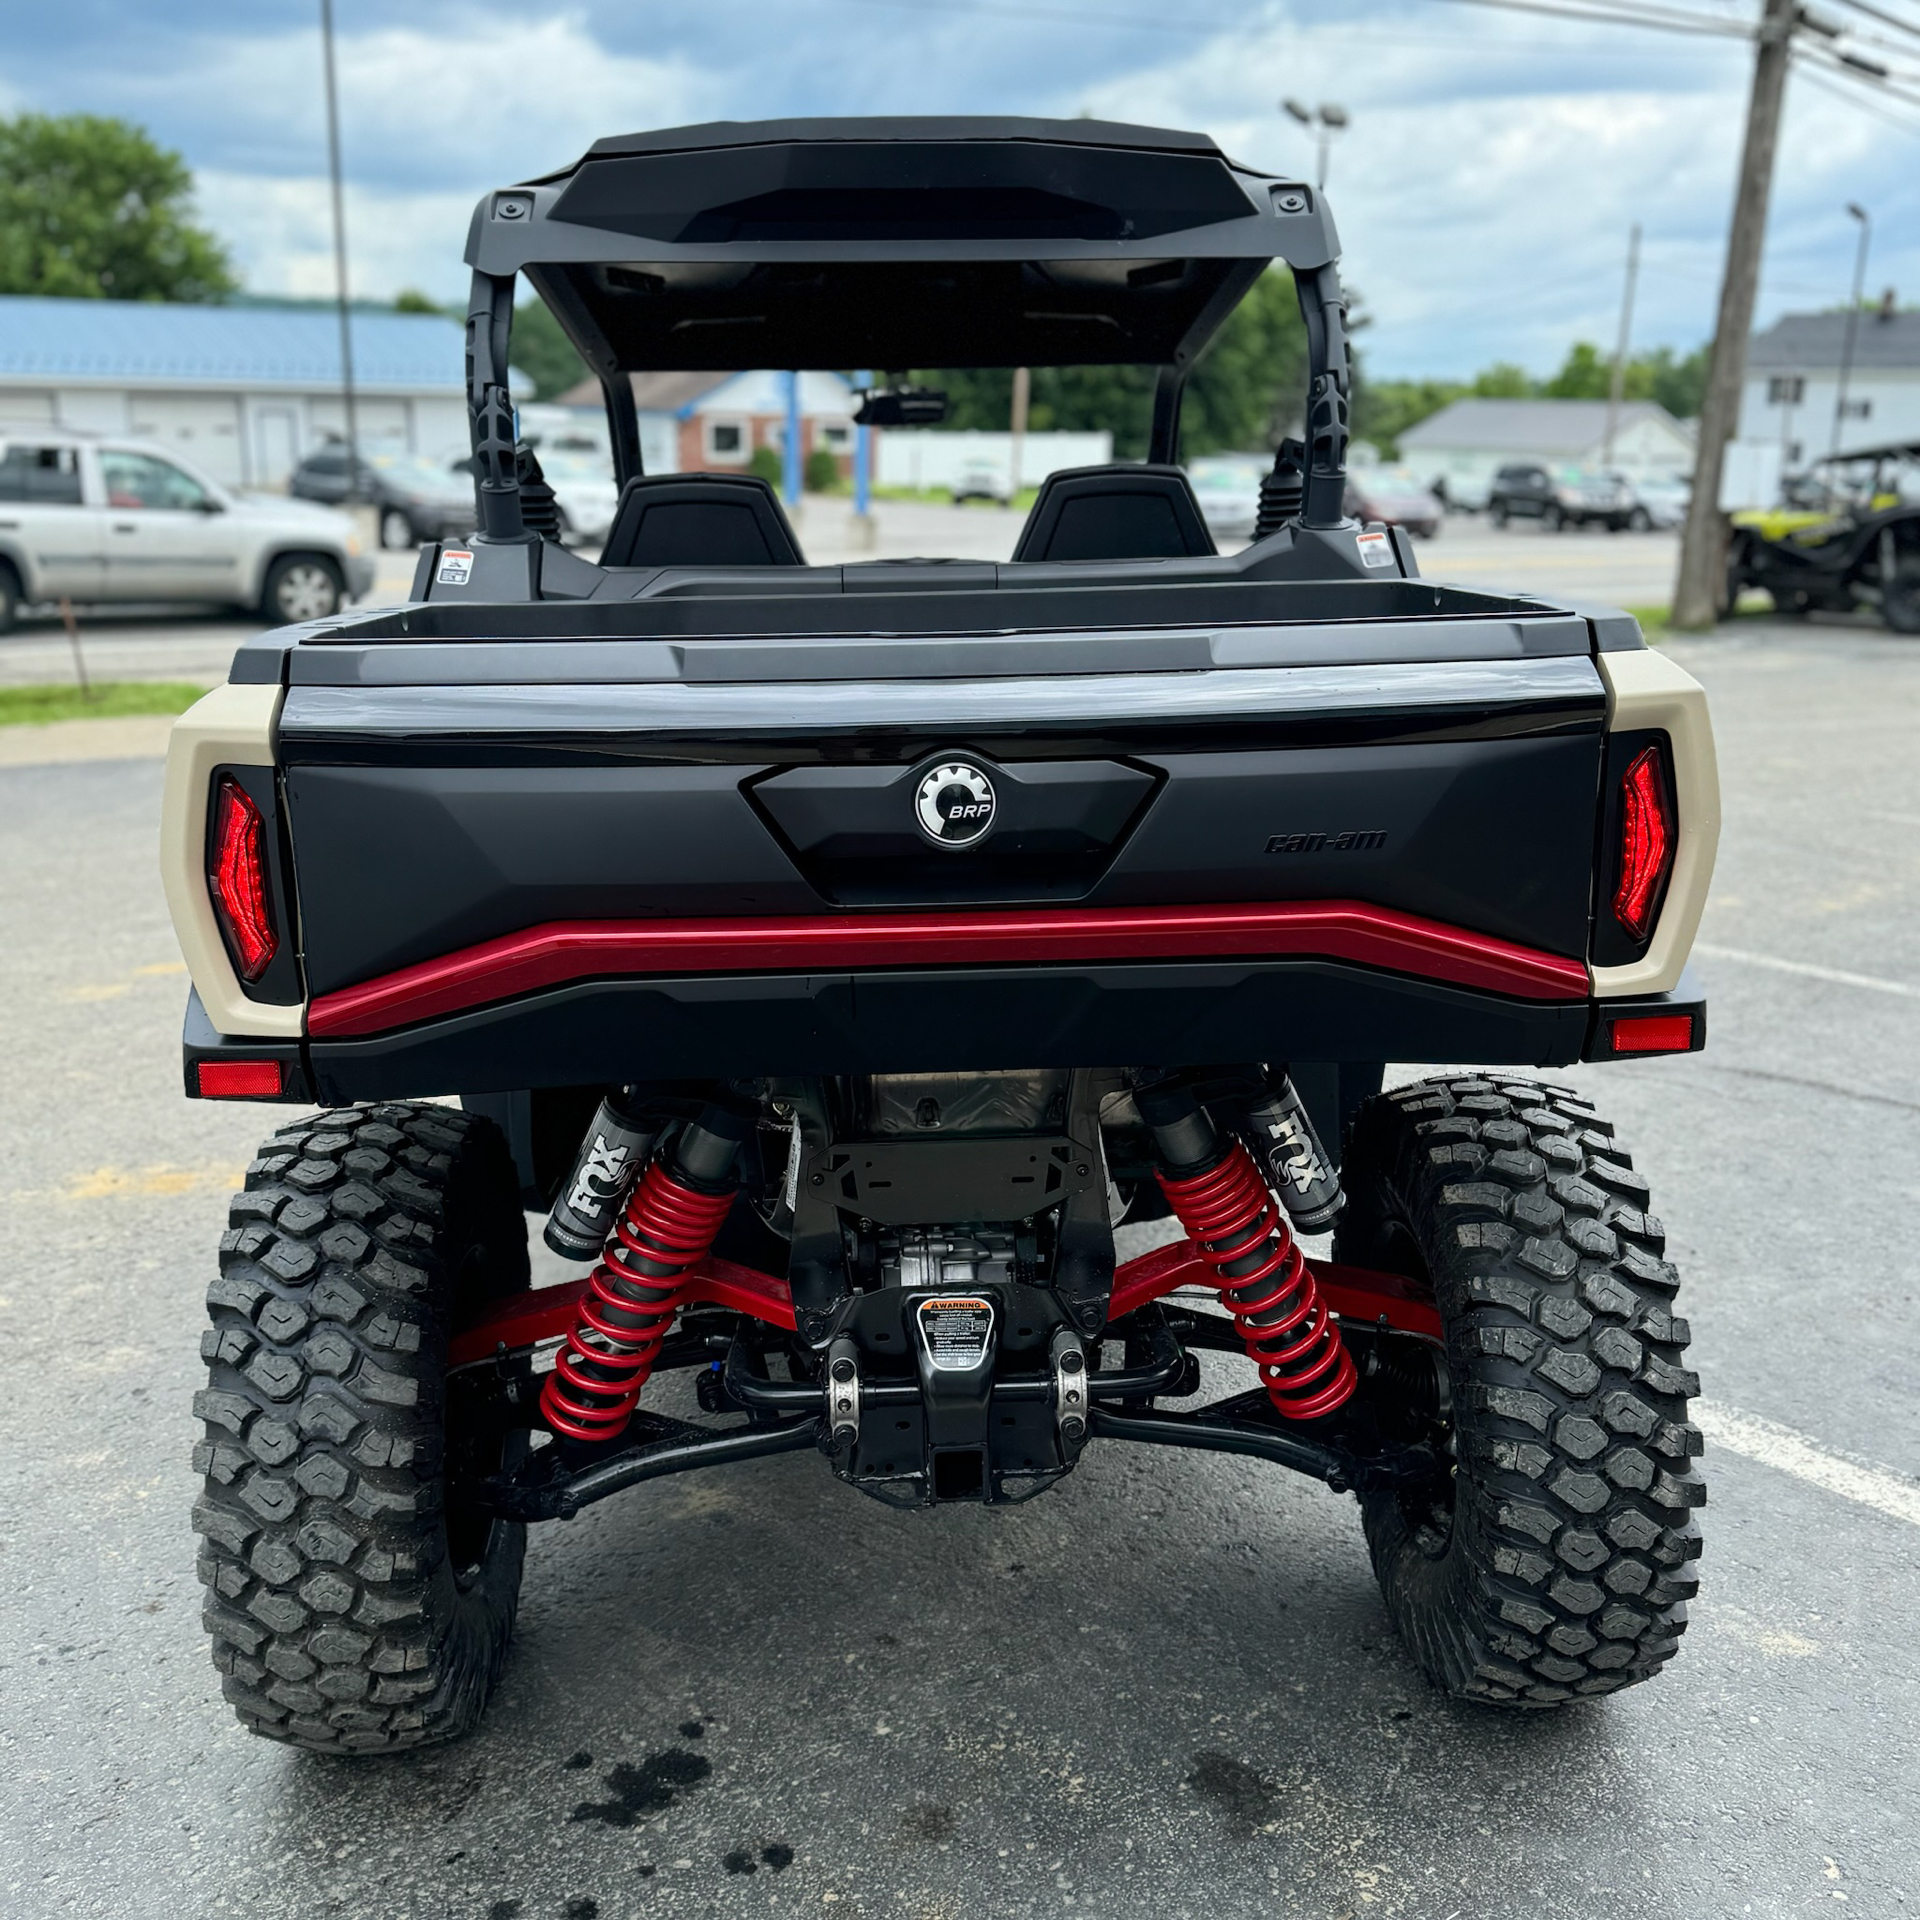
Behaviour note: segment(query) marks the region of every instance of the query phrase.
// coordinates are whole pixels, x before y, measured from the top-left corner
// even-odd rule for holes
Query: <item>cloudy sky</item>
[[[1447,0],[618,0],[548,8],[536,0],[335,0],[356,291],[386,297],[405,285],[459,298],[466,217],[481,190],[567,163],[600,134],[714,118],[882,112],[1093,114],[1210,131],[1238,159],[1281,172],[1311,168],[1310,141],[1276,110],[1282,95],[1345,105],[1353,122],[1334,150],[1330,186],[1349,277],[1373,318],[1364,342],[1377,375],[1462,375],[1500,357],[1550,371],[1573,338],[1612,341],[1630,224],[1646,228],[1636,339],[1690,348],[1710,327],[1751,60],[1748,43],[1558,21]],[[316,0],[66,0],[61,6],[10,8],[0,110],[94,111],[139,119],[195,166],[204,216],[228,241],[252,289],[313,295],[331,292]],[[1859,48],[1915,74],[1913,104],[1798,70],[1791,83],[1761,294],[1761,318],[1843,299],[1853,256],[1847,200],[1864,202],[1876,220],[1871,282],[1920,300],[1920,41],[1831,3],[1830,10],[1900,49]],[[1758,0],[1671,0],[1707,18],[1750,21]],[[1920,23],[1920,0],[1880,1]]]

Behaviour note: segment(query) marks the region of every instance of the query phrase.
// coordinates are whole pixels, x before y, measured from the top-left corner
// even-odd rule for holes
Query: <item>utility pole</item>
[[[1030,370],[1022,365],[1013,371],[1010,420],[1010,481],[1013,494],[1017,498],[1022,486],[1023,443],[1027,430],[1030,405]]]
[[[1699,424],[1699,446],[1671,620],[1676,628],[1700,632],[1714,625],[1724,593],[1728,526],[1719,504],[1726,446],[1737,428],[1793,29],[1799,0],[1767,0],[1758,31],[1754,74],[1715,334]]]
[[[348,265],[335,64],[332,0],[320,0],[333,230],[342,375],[342,389],[348,458],[346,501],[358,499],[360,474],[354,371],[350,323]]]
[[[1847,407],[1848,391],[1855,350],[1871,231],[1871,219],[1866,210],[1855,203],[1849,202],[1846,211],[1860,226],[1851,298],[1844,333],[1830,454],[1839,453]]]
[[[1611,375],[1602,465],[1608,468],[1612,466],[1624,389],[1624,380],[1629,349],[1638,270],[1642,228],[1636,223],[1631,230],[1619,328]]]

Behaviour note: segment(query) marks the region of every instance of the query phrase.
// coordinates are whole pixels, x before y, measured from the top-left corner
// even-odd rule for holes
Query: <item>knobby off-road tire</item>
[[[280,1129],[265,1143],[232,1204],[203,1343],[210,1381],[194,1402],[206,1432],[194,1455],[206,1485],[194,1512],[214,1662],[238,1718],[256,1733],[322,1752],[397,1750],[455,1738],[476,1725],[501,1670],[514,1619],[525,1551],[525,1529],[446,1509],[448,1432],[445,1354],[454,1303],[495,1298],[528,1285],[526,1230],[509,1150],[492,1121],[447,1108],[395,1103],[309,1116]]]
[[[1362,1499],[1366,1537],[1391,1620],[1429,1677],[1454,1696],[1536,1708],[1617,1690],[1653,1675],[1674,1653],[1697,1582],[1700,1435],[1686,1415],[1698,1378],[1680,1364],[1690,1330],[1670,1311],[1678,1277],[1663,1257],[1664,1229],[1647,1211],[1647,1186],[1591,1108],[1568,1092],[1504,1078],[1471,1077],[1425,1082],[1374,1098],[1357,1118],[1343,1170],[1349,1201],[1336,1238],[1335,1259],[1420,1275],[1433,1286],[1445,1330],[1455,1459],[1451,1488],[1427,1499],[1375,1493]]]

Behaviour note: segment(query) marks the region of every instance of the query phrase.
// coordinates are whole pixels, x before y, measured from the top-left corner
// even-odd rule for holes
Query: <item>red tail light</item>
[[[1682,1052],[1691,1051],[1693,1038],[1693,1020],[1691,1014],[1680,1014],[1622,1017],[1612,1023],[1610,1034],[1611,1051],[1616,1054]]]
[[[1659,746],[1649,746],[1632,761],[1622,779],[1620,871],[1612,908],[1617,921],[1635,941],[1644,939],[1649,933],[1662,886],[1671,864],[1674,837]]]
[[[210,881],[215,905],[243,980],[256,981],[274,958],[278,944],[268,896],[263,818],[258,808],[237,781],[230,776],[222,778],[217,792]]]

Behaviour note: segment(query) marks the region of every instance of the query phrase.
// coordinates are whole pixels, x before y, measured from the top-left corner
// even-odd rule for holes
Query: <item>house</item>
[[[784,371],[762,370],[728,373],[637,372],[629,375],[640,420],[643,454],[648,471],[726,471],[747,468],[760,447],[780,452],[785,445],[788,376]],[[822,447],[841,461],[843,477],[850,476],[854,437],[855,388],[841,374],[811,369],[799,375],[803,458]],[[599,410],[604,404],[599,381],[589,379],[559,396],[560,405]],[[671,424],[673,459],[669,466],[653,452],[664,423]]]
[[[1846,353],[1847,317],[1845,310],[1785,315],[1754,337],[1748,351],[1738,433],[1739,441],[1777,446],[1780,468],[1792,473],[1834,452],[1920,440],[1920,309],[1899,310],[1890,291],[1876,308],[1856,315],[1844,418],[1837,418],[1840,366]]]
[[[1457,400],[1398,436],[1402,457],[1427,483],[1441,488],[1455,504],[1484,505],[1492,477],[1500,467],[1518,462],[1614,468],[1639,477],[1691,472],[1695,457],[1694,429],[1651,401],[1622,402],[1609,451],[1607,441],[1609,404],[1602,400],[1470,398]]]
[[[0,421],[137,434],[159,440],[226,485],[279,488],[302,456],[345,429],[338,316],[330,307],[217,306],[0,295]],[[467,445],[462,328],[440,315],[354,311],[350,317],[356,389],[356,430],[363,453],[406,452],[452,457]]]

